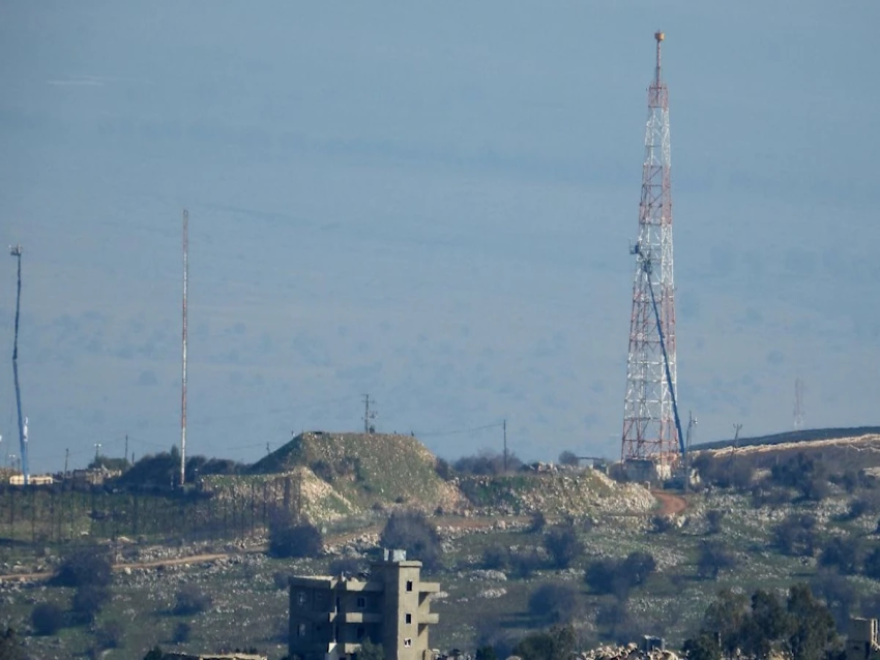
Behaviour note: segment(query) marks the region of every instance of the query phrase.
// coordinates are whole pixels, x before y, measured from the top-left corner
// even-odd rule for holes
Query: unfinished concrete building
[[[850,618],[848,636],[845,648],[846,660],[872,660],[880,657],[880,633],[878,633],[878,620],[871,618]]]
[[[386,551],[383,561],[372,564],[369,579],[353,579],[343,576],[291,577],[290,585],[289,654],[307,660],[355,660],[363,642],[367,639],[383,647],[386,660],[426,660],[430,657],[428,626],[438,623],[438,614],[430,612],[429,594],[439,592],[439,584],[420,581],[421,561],[406,561],[405,551]]]

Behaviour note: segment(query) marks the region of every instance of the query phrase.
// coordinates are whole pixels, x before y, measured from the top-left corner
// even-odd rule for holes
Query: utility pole
[[[124,458],[126,465],[128,462],[128,442],[129,438],[127,433],[125,436],[125,454]]]
[[[508,467],[508,453],[507,442],[506,423],[506,419],[504,419],[502,424],[503,428],[503,469],[506,474]]]
[[[65,457],[64,474],[65,479],[67,476],[68,471],[69,453],[69,449],[68,447],[65,451]]]
[[[181,488],[185,483],[186,441],[187,386],[187,297],[188,275],[188,210],[184,209],[183,214],[182,236],[183,268],[182,313],[182,380],[181,403],[181,439],[180,462],[180,482]]]
[[[95,460],[96,466],[99,459],[99,451],[103,444],[97,443],[94,444],[95,450]]]
[[[376,419],[377,414],[375,410],[371,408],[371,400],[369,394],[364,394],[363,397],[365,406],[364,419],[364,434],[370,434],[376,431],[371,422]],[[375,405],[375,400],[373,400],[373,404]]]
[[[270,442],[267,442],[266,445],[267,456],[271,454]]]
[[[20,303],[22,284],[21,265],[22,245],[10,246],[10,254],[17,259],[17,286],[16,305],[14,321],[14,346],[12,360],[13,364],[14,380],[21,454],[21,463],[24,486],[29,484],[29,473],[27,435],[27,422],[22,417],[22,411],[18,369],[18,344],[20,309]]]
[[[648,89],[648,105],[637,243],[629,251],[637,256],[637,266],[633,283],[631,322],[628,341],[627,373],[621,451],[621,459],[650,459],[669,464],[678,460],[683,444],[674,414],[677,376],[673,260],[673,232],[668,88],[661,75],[661,45],[666,35],[659,31],[654,34],[656,45],[656,61],[653,79]]]

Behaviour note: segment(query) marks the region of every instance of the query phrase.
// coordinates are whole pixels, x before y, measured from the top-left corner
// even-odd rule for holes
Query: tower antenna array
[[[20,309],[20,303],[22,284],[22,274],[21,267],[22,245],[10,246],[10,254],[17,259],[17,284],[16,305],[14,321],[14,345],[12,357],[19,433],[21,454],[21,463],[24,485],[29,485],[29,472],[28,449],[26,422],[23,418],[18,370],[18,344]]]
[[[656,45],[656,61],[653,79],[648,89],[648,116],[646,124],[645,147],[639,216],[639,239],[631,251],[637,258],[633,289],[621,453],[623,459],[650,459],[668,463],[678,461],[684,439],[676,426],[674,408],[677,378],[674,292],[671,178],[671,150],[668,101],[668,89],[662,77],[661,60],[661,45],[666,35],[659,31],[654,34]]]
[[[188,210],[184,209],[183,214],[182,236],[183,268],[182,311],[182,380],[181,403],[181,437],[180,460],[180,486],[185,485],[186,438],[187,388],[187,296],[188,274],[188,221],[189,217]]]

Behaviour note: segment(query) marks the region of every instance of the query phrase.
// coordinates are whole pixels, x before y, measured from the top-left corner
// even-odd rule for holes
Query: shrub
[[[508,550],[502,546],[496,545],[484,548],[482,560],[482,568],[492,570],[503,570],[507,567],[508,561]]]
[[[452,469],[448,461],[444,459],[437,457],[435,464],[435,471],[439,477],[445,481],[449,481],[452,476]]]
[[[22,640],[20,639],[13,628],[7,627],[4,631],[0,632],[0,657],[4,660],[28,660]]]
[[[725,515],[725,512],[717,509],[707,510],[706,517],[709,529],[709,534],[719,534],[722,530],[722,521]]]
[[[721,660],[721,648],[714,635],[707,633],[702,633],[695,637],[687,639],[683,646],[683,650],[686,656],[689,660]]]
[[[122,647],[123,633],[123,626],[117,621],[109,621],[95,631],[97,646],[102,650],[120,648]]]
[[[581,601],[579,591],[572,584],[561,584],[547,583],[538,587],[529,598],[528,605],[529,611],[534,617],[547,619],[552,623],[568,622],[581,616]]]
[[[269,537],[269,555],[278,558],[296,558],[317,557],[323,548],[323,540],[320,531],[313,525],[307,522],[293,523],[287,520],[281,519],[270,522]]]
[[[522,579],[528,579],[541,567],[542,561],[534,548],[531,552],[525,551],[519,551],[511,554],[510,559],[510,565],[511,569],[516,576]]]
[[[358,660],[385,660],[384,647],[380,644],[374,643],[368,638],[366,638],[362,641],[360,650],[358,653]]]
[[[653,556],[649,553],[636,551],[632,553],[622,560],[609,558],[597,560],[589,564],[585,573],[585,581],[596,593],[605,594],[613,594],[619,598],[625,598],[631,588],[643,585],[647,579],[656,569],[656,563]]]
[[[72,612],[74,620],[78,623],[87,624],[92,623],[105,604],[110,600],[110,593],[105,587],[88,585],[81,585],[76,591],[72,599]]]
[[[495,650],[494,646],[488,645],[477,647],[475,655],[475,660],[499,660]]]
[[[566,569],[583,554],[584,546],[579,540],[572,524],[567,524],[552,528],[544,537],[544,545],[551,557],[554,566],[559,569]]]
[[[31,624],[36,634],[44,636],[53,635],[63,626],[64,620],[63,610],[53,603],[39,603],[33,609],[31,613]]]
[[[460,458],[452,465],[457,473],[471,475],[499,475],[505,472],[504,465],[505,461],[504,454],[490,450],[482,450],[479,454]],[[507,471],[517,471],[522,465],[522,461],[512,452],[507,452]]]
[[[791,515],[773,528],[772,533],[773,545],[784,554],[792,556],[813,556],[815,539],[814,531],[817,519],[810,515]]]
[[[835,567],[843,574],[850,575],[857,574],[861,556],[861,544],[860,539],[853,537],[833,537],[824,547],[819,556],[818,563],[825,567]]]
[[[733,556],[720,543],[714,542],[704,542],[701,547],[697,565],[697,571],[699,576],[703,578],[709,577],[716,581],[720,571],[729,569],[734,567],[736,562]]]
[[[563,450],[560,454],[558,458],[558,462],[563,465],[571,466],[575,467],[579,466],[579,460],[576,454],[568,450]]]
[[[519,656],[523,660],[566,660],[572,656],[575,651],[575,644],[576,640],[574,631],[571,626],[554,626],[547,631],[530,633],[517,644],[512,651],[513,655]]]
[[[866,576],[875,580],[880,580],[880,546],[872,550],[865,558],[863,567],[863,571]]]
[[[175,627],[172,636],[173,643],[178,644],[187,643],[191,636],[191,625],[186,622],[178,622]]]
[[[187,616],[201,613],[210,608],[212,604],[212,599],[210,595],[203,592],[194,585],[187,585],[178,591],[175,597],[175,604],[172,609],[172,615]]]
[[[112,565],[108,549],[100,546],[89,546],[77,549],[66,556],[63,560],[52,580],[55,585],[70,587],[77,587],[84,585],[99,587],[105,587],[110,585],[112,581]]]
[[[628,578],[631,586],[640,586],[644,584],[648,578],[656,569],[656,562],[652,554],[640,551],[636,551],[627,556],[620,569]]]
[[[665,533],[673,529],[674,525],[672,517],[661,515],[654,515],[651,520],[651,530],[653,533],[660,534]]]
[[[547,522],[545,516],[541,510],[537,510],[533,512],[530,520],[530,524],[528,530],[533,533],[542,532],[546,526]],[[878,522],[878,528],[880,528],[880,522]]]
[[[835,623],[842,629],[844,629],[859,599],[856,591],[852,584],[844,577],[827,571],[822,571],[812,580],[810,585],[812,592],[823,600],[835,619]]]
[[[442,554],[442,545],[434,524],[430,523],[422,512],[416,511],[396,511],[388,520],[380,536],[380,544],[387,548],[398,548],[406,550],[408,559],[416,559],[422,562],[426,570],[434,570],[439,566]]]

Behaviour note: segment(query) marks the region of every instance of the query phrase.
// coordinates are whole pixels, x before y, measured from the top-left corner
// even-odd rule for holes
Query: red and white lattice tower
[[[667,464],[679,459],[680,445],[673,414],[673,394],[669,387],[676,388],[676,345],[673,266],[672,202],[670,182],[671,154],[667,88],[661,77],[661,46],[665,35],[659,31],[655,34],[656,46],[656,64],[654,78],[648,90],[648,110],[639,219],[639,234],[637,242],[631,251],[637,258],[633,292],[622,441],[622,459],[653,459]],[[668,363],[664,362],[663,347],[664,341]],[[656,301],[656,315],[652,298]]]

